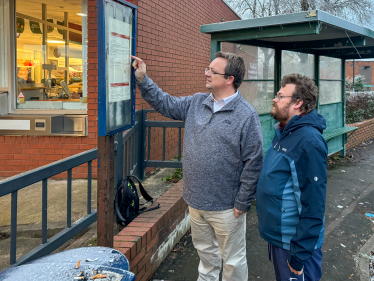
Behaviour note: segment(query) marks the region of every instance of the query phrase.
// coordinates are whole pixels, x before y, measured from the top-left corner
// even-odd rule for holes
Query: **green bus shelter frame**
[[[243,81],[274,81],[274,96],[280,87],[282,58],[282,50],[305,53],[314,55],[314,73],[316,85],[320,84],[320,77],[319,68],[321,56],[341,59],[341,79],[336,81],[342,81],[342,101],[321,105],[318,100],[317,109],[327,119],[327,127],[323,135],[329,145],[329,155],[339,152],[345,156],[345,146],[347,139],[358,127],[346,126],[345,113],[345,103],[346,99],[345,86],[345,60],[350,59],[374,58],[374,31],[319,10],[298,13],[262,18],[215,23],[201,26],[201,33],[211,34],[211,61],[215,58],[215,53],[221,50],[221,43],[224,42],[270,48],[275,49],[274,70],[274,79],[256,79]],[[264,137],[264,148],[266,152],[275,133],[274,126],[275,122],[268,113],[264,114],[259,114]],[[327,78],[322,80],[329,81]]]

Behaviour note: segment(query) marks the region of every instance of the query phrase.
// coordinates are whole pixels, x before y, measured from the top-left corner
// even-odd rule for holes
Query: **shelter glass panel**
[[[274,79],[274,60],[275,50],[267,48],[248,45],[238,44],[226,42],[222,42],[221,47],[222,52],[228,52],[236,54],[242,57],[244,60],[246,68],[246,71],[244,79],[252,80],[263,79]]]
[[[342,101],[342,82],[340,81],[320,81],[319,86],[319,102],[321,105],[325,104],[338,102]]]
[[[302,75],[306,76],[312,79],[314,79],[314,55],[304,53],[288,51],[282,51],[282,69],[281,73],[282,77],[289,74],[294,73],[298,73]]]
[[[270,112],[272,108],[272,106],[274,95],[274,82],[249,81],[244,81],[239,88],[239,90],[245,100],[249,102],[256,110],[258,114],[266,114]]]
[[[319,64],[320,79],[339,80],[341,80],[342,76],[341,70],[342,68],[342,63],[341,59],[334,58],[330,57],[320,56],[320,66]]]

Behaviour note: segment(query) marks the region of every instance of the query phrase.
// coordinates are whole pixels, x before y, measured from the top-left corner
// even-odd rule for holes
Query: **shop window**
[[[16,55],[17,59],[16,70],[16,79],[17,89],[15,97],[16,101],[16,109],[46,109],[61,110],[65,109],[76,110],[87,110],[87,81],[86,77],[87,69],[87,7],[86,0],[81,1],[71,1],[53,0],[43,1],[44,4],[28,0],[16,0],[16,40],[17,44]],[[25,99],[16,99],[22,93]]]
[[[6,91],[8,86],[8,77],[7,73],[8,69],[7,52],[7,42],[8,44],[7,35],[7,31],[8,13],[6,7],[7,1],[5,0],[0,0],[0,92]]]
[[[274,49],[259,47],[255,46],[223,42],[221,45],[221,50],[225,52],[229,52],[237,54],[244,58],[246,69],[244,80],[239,88],[239,90],[244,99],[248,101],[256,110],[258,114],[268,114],[272,108],[272,101],[274,97],[274,57],[275,53]]]
[[[319,70],[320,74],[319,89],[319,104],[323,105],[324,104],[334,103],[342,101],[342,63],[341,59],[334,58],[321,56],[319,60],[320,61]]]

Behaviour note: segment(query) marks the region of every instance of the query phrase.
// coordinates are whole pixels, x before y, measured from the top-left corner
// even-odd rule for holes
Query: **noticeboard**
[[[135,79],[130,55],[135,55],[136,51],[136,35],[137,7],[125,1],[117,0],[98,0],[97,10],[98,16],[98,117],[98,132],[99,136],[103,136],[112,135],[130,128],[134,125],[135,119]]]

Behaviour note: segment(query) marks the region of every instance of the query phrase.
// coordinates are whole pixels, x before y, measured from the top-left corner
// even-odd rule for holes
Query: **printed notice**
[[[112,18],[108,18],[107,25],[108,23],[108,45],[107,68],[108,90],[109,88],[108,99],[109,103],[129,100],[131,97],[130,81],[131,77],[131,56],[130,58],[131,50],[131,24],[126,23]]]

